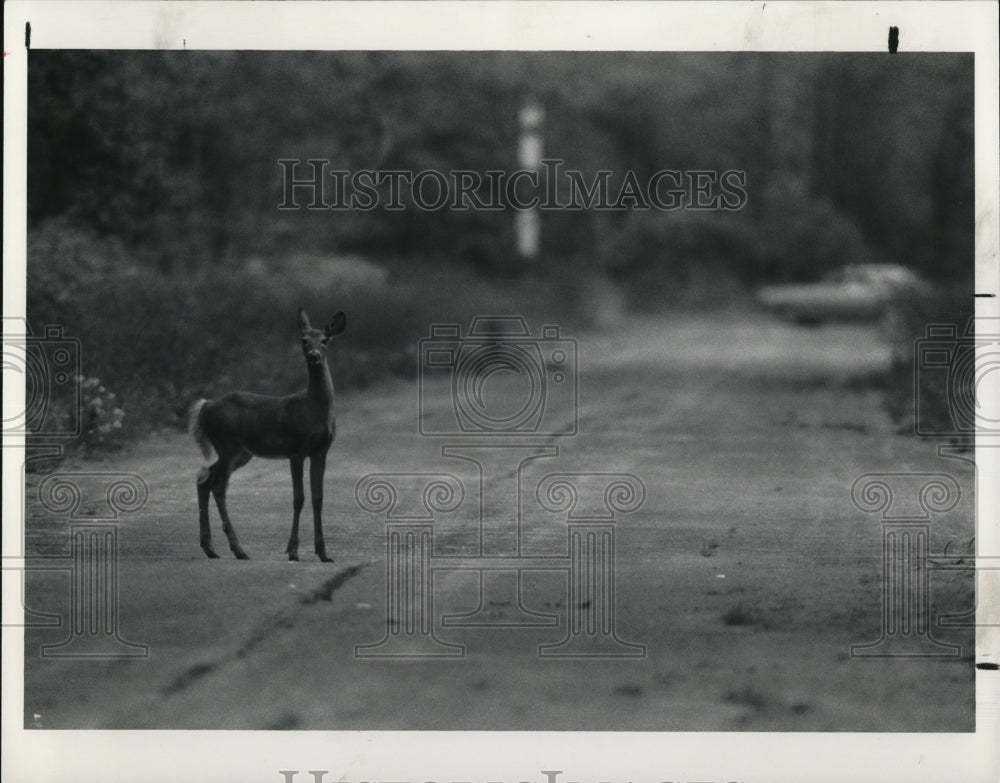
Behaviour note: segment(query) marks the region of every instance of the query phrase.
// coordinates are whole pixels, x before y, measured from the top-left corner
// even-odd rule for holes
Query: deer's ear
[[[346,326],[346,318],[343,312],[338,312],[330,321],[325,328],[325,333],[327,337],[331,337],[340,333],[343,332]]]
[[[300,330],[304,331],[310,328],[309,320],[303,308],[300,307],[298,311],[297,323]]]

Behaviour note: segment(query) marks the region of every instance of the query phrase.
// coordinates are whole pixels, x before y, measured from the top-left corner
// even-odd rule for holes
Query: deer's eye
[[[327,338],[322,338],[320,342],[324,346],[326,345],[328,341]]]

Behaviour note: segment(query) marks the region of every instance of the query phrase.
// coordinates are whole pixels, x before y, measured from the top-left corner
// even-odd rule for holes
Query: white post
[[[529,99],[518,113],[521,131],[519,142],[519,164],[522,170],[539,172],[543,155],[543,138],[542,131],[545,115],[544,108],[536,101]],[[517,251],[522,259],[531,260],[537,257],[539,249],[541,233],[541,221],[537,206],[532,208],[519,210],[515,213],[515,227]]]

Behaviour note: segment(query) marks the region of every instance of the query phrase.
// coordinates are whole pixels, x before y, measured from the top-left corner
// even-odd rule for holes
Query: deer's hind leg
[[[209,469],[210,473],[208,481],[222,521],[223,530],[228,540],[230,548],[237,559],[250,559],[242,548],[240,544],[228,514],[226,503],[226,493],[229,480],[233,472],[247,463],[253,457],[250,452],[241,448],[240,450],[220,456],[219,460]]]
[[[211,468],[203,468],[199,473],[197,479],[197,492],[199,511],[200,544],[207,557],[211,559],[218,559],[218,555],[214,550],[211,543],[211,533],[209,519],[209,497],[212,491],[211,486],[214,464]]]

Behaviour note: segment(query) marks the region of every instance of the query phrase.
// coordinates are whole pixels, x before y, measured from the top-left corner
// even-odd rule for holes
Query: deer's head
[[[298,325],[301,332],[303,353],[308,363],[320,363],[324,361],[329,340],[336,335],[344,331],[346,324],[346,319],[343,312],[338,312],[322,330],[313,328],[304,309],[300,308],[298,312]]]

